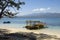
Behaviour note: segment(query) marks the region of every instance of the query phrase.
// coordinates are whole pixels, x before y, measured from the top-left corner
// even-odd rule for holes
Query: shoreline
[[[47,28],[46,29],[36,30],[28,30],[24,28],[13,28],[7,27],[3,28],[5,27],[0,27],[0,29],[5,29],[9,30],[10,33],[22,32],[32,33],[31,32],[38,34],[42,33],[45,34],[51,35],[55,35],[60,38],[60,32],[55,30],[51,30]]]

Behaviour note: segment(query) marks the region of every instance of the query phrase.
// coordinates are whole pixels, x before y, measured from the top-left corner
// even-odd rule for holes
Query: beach
[[[7,24],[3,25],[4,24],[0,25],[0,29],[5,29],[9,30],[10,33],[23,32],[31,33],[32,32],[38,34],[42,33],[50,35],[55,35],[60,38],[60,34],[59,30],[56,30],[52,29],[52,30],[48,28],[37,30],[30,30],[23,28],[16,28],[18,27],[15,28],[12,26],[7,25],[9,24],[5,25]]]

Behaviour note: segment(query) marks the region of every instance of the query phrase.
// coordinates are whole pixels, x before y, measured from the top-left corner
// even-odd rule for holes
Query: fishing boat
[[[26,24],[25,28],[32,30],[35,29],[40,29],[45,28],[45,23],[38,21],[34,21],[30,20],[25,22],[27,23]]]

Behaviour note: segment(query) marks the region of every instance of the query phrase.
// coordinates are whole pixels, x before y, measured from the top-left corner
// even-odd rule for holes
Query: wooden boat
[[[6,23],[12,23],[10,21],[4,22],[6,21],[2,22],[5,24]]]
[[[26,21],[26,26],[24,27],[31,30],[36,29],[40,29],[45,28],[45,24],[43,22],[37,21],[33,21],[29,20],[31,21]]]

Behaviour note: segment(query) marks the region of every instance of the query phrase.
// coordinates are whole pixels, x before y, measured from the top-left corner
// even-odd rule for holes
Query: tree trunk
[[[0,18],[2,18],[2,14],[5,14],[3,12],[8,5],[8,2],[2,9],[0,13]]]
[[[0,13],[0,18],[2,18],[2,13]]]

